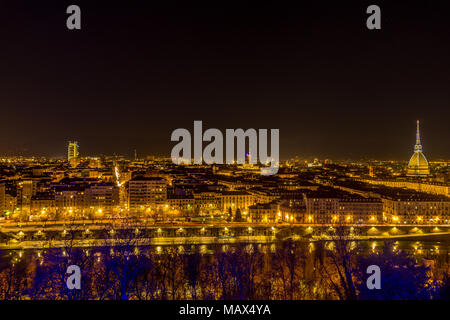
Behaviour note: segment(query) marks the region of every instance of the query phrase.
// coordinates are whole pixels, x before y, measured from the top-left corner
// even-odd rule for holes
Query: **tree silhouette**
[[[237,208],[235,215],[235,221],[237,222],[241,222],[242,220],[242,216],[240,208]]]

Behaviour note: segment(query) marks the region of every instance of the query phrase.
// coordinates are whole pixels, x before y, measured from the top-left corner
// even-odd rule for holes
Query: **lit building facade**
[[[381,199],[377,198],[351,197],[349,198],[339,199],[339,223],[367,224],[373,224],[378,223],[382,221],[383,205]],[[333,217],[333,222],[337,224],[337,218]]]
[[[249,206],[254,204],[255,202],[253,195],[246,191],[225,191],[221,193],[222,201],[222,207],[225,213],[231,209],[234,214],[238,208],[243,212],[247,210]]]
[[[167,200],[168,204],[172,210],[173,209],[178,210],[185,213],[185,212],[190,213],[192,212],[195,205],[194,195],[173,195],[173,194],[167,196]]]
[[[306,215],[303,220],[304,223],[325,224],[373,224],[382,222],[383,204],[380,198],[365,197],[355,194],[351,194],[339,192],[334,193],[330,192],[325,193],[316,192],[305,195],[306,211]]]
[[[91,186],[85,190],[85,207],[95,214],[101,216],[106,213],[113,213],[114,209],[119,206],[119,188],[115,185],[111,183],[99,183]]]
[[[128,182],[128,207],[130,211],[142,211],[147,209],[151,207],[156,207],[159,205],[165,205],[167,198],[167,182],[165,179],[158,177],[136,177]]]
[[[248,210],[249,222],[256,223],[276,223],[277,221],[281,221],[281,214],[279,214],[279,204],[276,202],[272,202],[270,203],[261,203],[249,206]]]
[[[371,184],[380,185],[397,188],[406,188],[414,190],[420,192],[424,192],[439,195],[443,195],[449,197],[450,195],[450,185],[441,183],[442,184],[436,183],[426,183],[415,181],[393,180],[385,180],[365,179],[361,179],[360,181]]]
[[[393,196],[395,197],[383,197],[383,214],[384,222],[397,224],[446,224],[450,223],[450,201],[443,198],[438,200],[436,197],[407,199]]]
[[[337,219],[339,211],[339,199],[336,197],[338,196],[328,195],[315,194],[307,196],[305,200],[306,206],[306,219],[304,219],[304,223],[315,223],[320,224],[331,223],[335,219],[338,221]]]

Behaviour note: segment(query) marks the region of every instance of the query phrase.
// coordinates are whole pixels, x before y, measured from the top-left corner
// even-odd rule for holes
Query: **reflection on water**
[[[148,252],[155,254],[163,254],[175,249],[178,254],[189,254],[194,252],[198,252],[203,255],[208,255],[213,254],[218,251],[225,253],[233,252],[236,248],[243,244],[235,243],[227,244],[196,244],[156,246],[151,246],[141,247],[137,246],[130,250],[133,254],[138,255]],[[417,258],[431,258],[438,255],[449,255],[450,249],[450,239],[442,240],[440,241],[416,241],[406,240],[390,241],[389,244],[393,251],[403,251],[413,255]],[[2,262],[9,260],[13,265],[26,258],[34,257],[43,265],[45,253],[49,250],[41,249],[29,249],[27,250],[4,250],[0,258]],[[359,254],[366,254],[382,252],[387,242],[380,240],[366,240],[362,241],[350,241],[349,244],[350,249],[354,250]],[[253,244],[246,244],[244,250],[248,253],[254,252],[255,250],[265,254],[272,254],[281,248],[283,242],[273,242],[275,243]],[[100,251],[104,252],[104,248],[96,247],[82,249],[83,254],[87,257],[92,254],[96,256],[100,257]],[[317,249],[318,242],[314,241],[302,242],[305,246],[305,251],[311,254]],[[323,241],[325,250],[335,250],[336,244],[332,241]],[[68,255],[65,248],[51,250],[60,250],[62,256]],[[107,251],[111,255],[115,255],[115,248],[111,248]]]

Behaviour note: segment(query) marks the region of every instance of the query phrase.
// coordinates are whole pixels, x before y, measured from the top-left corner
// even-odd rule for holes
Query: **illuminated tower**
[[[416,143],[414,149],[414,153],[411,158],[408,165],[407,171],[407,175],[410,176],[421,177],[426,176],[430,174],[429,166],[427,161],[422,151],[422,146],[420,141],[420,137],[419,120],[417,120]]]
[[[79,157],[79,146],[77,141],[69,141],[68,148],[68,159],[69,163],[72,159],[75,159]]]

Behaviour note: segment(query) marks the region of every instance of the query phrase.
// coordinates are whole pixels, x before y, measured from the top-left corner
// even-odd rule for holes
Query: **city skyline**
[[[77,141],[68,141],[68,155],[51,156],[47,158],[52,159],[62,159],[66,158],[70,160],[76,153],[76,156],[81,158],[86,157],[113,156],[124,156],[125,158],[133,160],[144,159],[148,157],[155,157],[171,159],[170,155],[150,154],[140,154],[138,158],[137,148],[132,150],[132,155],[128,154],[116,154],[118,153],[108,154],[97,153],[95,154],[86,154],[80,155],[79,150],[80,147]],[[407,159],[385,159],[365,157],[358,158],[337,158],[325,157],[321,160],[350,161],[368,161],[372,160],[385,161],[408,161]],[[414,151],[413,158],[408,159],[411,164],[415,155],[419,152],[427,167],[428,165],[427,160],[423,155],[420,135],[419,130],[419,120],[417,120],[416,144],[414,147]],[[295,155],[279,159],[282,161],[293,159],[304,159],[302,160],[318,159],[316,155]],[[6,155],[6,157],[41,157],[46,158],[46,156],[40,155],[26,154],[24,155]],[[433,161],[446,161],[446,158],[438,158]],[[207,145],[207,142],[203,142],[203,146]],[[0,155],[1,156],[5,157],[5,155]]]
[[[448,162],[430,163],[431,175],[425,171],[418,125],[415,152],[409,164],[380,162],[348,164],[344,163],[292,161],[284,164],[275,175],[261,175],[260,168],[252,164],[218,165],[176,165],[171,160],[154,158],[133,162],[119,157],[82,158],[78,152],[79,143],[68,141],[66,159],[59,161],[48,161],[41,159],[14,159],[0,162],[0,299],[160,300],[195,300],[262,299],[275,300],[310,299],[317,300],[396,299],[400,294],[403,299],[442,299],[446,297],[450,225],[450,176]],[[372,291],[366,284],[366,261],[379,266],[383,276],[380,291]],[[342,294],[346,279],[352,280],[352,291]],[[81,281],[69,283],[75,276],[70,268],[78,270]],[[393,280],[392,271],[397,272],[394,279],[402,279],[411,290]],[[285,291],[288,275],[293,276],[289,291]],[[120,286],[125,277],[130,285]],[[348,274],[340,271],[350,265]],[[196,290],[207,287],[219,290]]]

